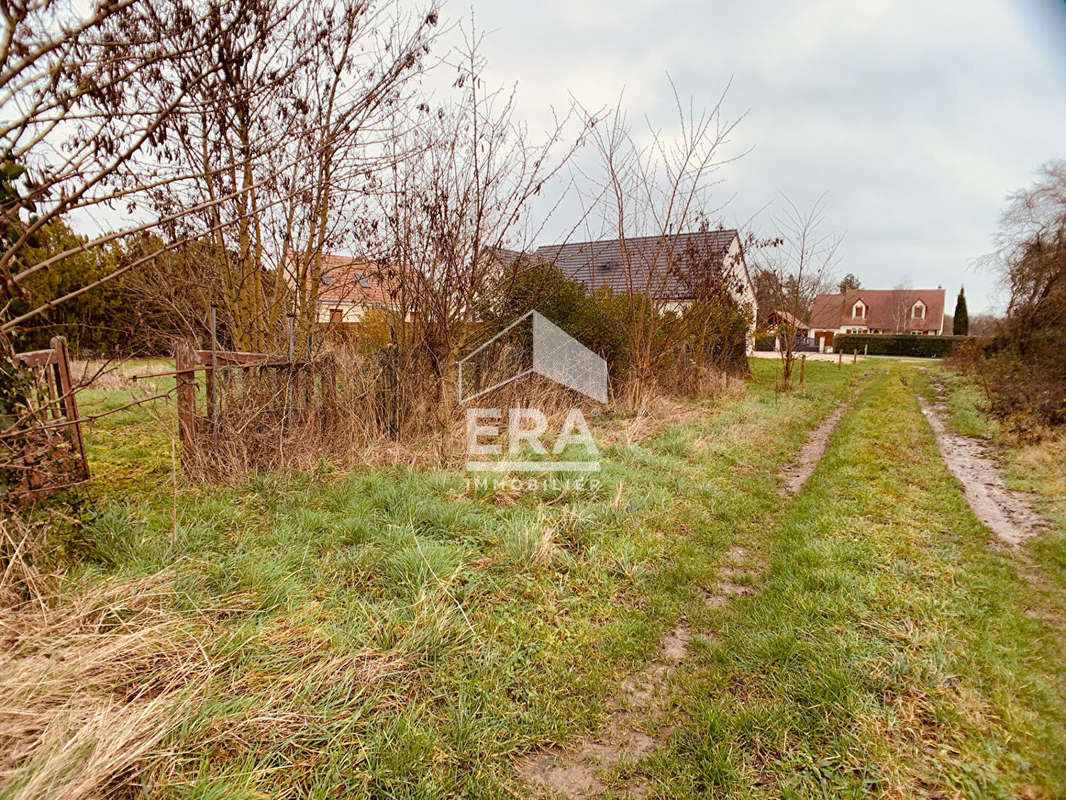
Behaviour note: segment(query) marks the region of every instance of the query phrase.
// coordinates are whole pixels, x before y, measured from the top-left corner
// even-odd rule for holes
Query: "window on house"
[[[912,317],[915,319],[925,319],[925,306],[921,301],[917,301],[912,308]]]
[[[860,300],[853,305],[852,315],[853,319],[865,319],[866,313],[866,307]]]
[[[343,309],[335,308],[330,310],[329,315],[329,325],[340,325],[343,321]]]

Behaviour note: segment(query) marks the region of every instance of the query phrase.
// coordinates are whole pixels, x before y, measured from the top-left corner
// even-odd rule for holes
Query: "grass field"
[[[389,468],[337,474],[326,465],[311,475],[265,475],[230,486],[172,486],[171,412],[163,403],[102,419],[87,435],[96,480],[86,491],[87,522],[67,530],[56,543],[75,566],[64,577],[64,592],[74,595],[106,582],[136,583],[164,575],[160,606],[182,617],[206,667],[190,679],[180,713],[155,748],[165,756],[142,759],[127,776],[136,793],[157,797],[522,797],[541,793],[518,779],[515,765],[527,756],[608,727],[620,684],[656,660],[663,636],[680,625],[693,636],[686,653],[636,724],[661,745],[644,760],[624,758],[600,773],[605,796],[710,797],[1061,797],[1066,795],[1066,657],[1048,598],[1066,583],[1061,472],[1049,478],[1044,454],[1011,450],[1011,478],[1048,498],[1043,508],[1058,526],[1025,548],[1026,570],[978,524],[941,460],[915,395],[927,384],[915,365],[877,360],[851,365],[809,364],[807,385],[784,396],[774,392],[775,361],[753,360],[756,378],[743,393],[689,408],[683,421],[634,444],[624,434],[634,421],[607,415],[594,426],[604,446],[598,487],[567,492],[475,490],[462,473]],[[816,472],[794,499],[780,496],[778,473],[825,414],[854,397]],[[949,378],[954,424],[969,433],[998,437],[970,387]],[[739,552],[751,570],[729,602],[708,602],[708,591],[728,577]],[[83,412],[119,406],[129,392],[91,392],[82,400]]]

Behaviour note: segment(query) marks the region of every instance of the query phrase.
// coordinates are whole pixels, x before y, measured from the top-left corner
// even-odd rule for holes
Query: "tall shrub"
[[[1013,426],[1021,430],[1066,423],[1066,304],[1066,160],[1045,164],[1035,185],[1014,194],[1002,220],[997,252],[992,257],[1011,295],[1006,317],[1002,324],[1003,343],[982,366],[982,381],[989,389],[993,410],[1011,418]]]
[[[499,331],[530,310],[536,310],[607,361],[614,382],[623,378],[628,360],[627,338],[624,326],[624,309],[620,301],[605,290],[589,296],[583,284],[568,280],[556,266],[538,263],[527,267],[519,265],[504,278],[495,294],[497,298],[485,315],[489,335]]]
[[[19,330],[16,340],[17,348],[26,350],[47,348],[51,336],[63,335],[77,354],[108,356],[134,349],[156,352],[166,348],[166,339],[158,335],[155,327],[145,324],[153,315],[154,307],[136,302],[129,290],[129,274],[100,284],[100,280],[120,268],[127,254],[119,241],[75,253],[46,270],[34,274],[22,284],[20,295],[11,302],[10,311],[15,315],[50,304],[57,299],[97,283],[97,287],[49,308]],[[25,267],[31,267],[59,252],[75,250],[87,241],[87,237],[76,234],[64,221],[56,219],[42,227],[35,238],[35,246],[23,250],[21,261]]]
[[[960,288],[954,312],[952,332],[954,336],[966,336],[969,332],[969,324],[966,300],[964,293],[964,288]]]

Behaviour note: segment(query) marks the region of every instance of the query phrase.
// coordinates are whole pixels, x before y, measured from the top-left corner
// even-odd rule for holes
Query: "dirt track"
[[[933,429],[941,455],[953,475],[962,483],[967,501],[980,521],[995,533],[1000,540],[1012,546],[1020,544],[1041,530],[1047,524],[1029,505],[1022,493],[1009,489],[1004,482],[994,458],[987,446],[981,440],[950,432],[945,421],[946,406],[939,402],[932,406],[920,399],[921,409]]]
[[[780,490],[783,495],[793,495],[799,491],[818,465],[838,424],[851,403],[843,402],[830,415],[825,418],[811,434],[796,458],[782,469],[780,473],[783,482]]]

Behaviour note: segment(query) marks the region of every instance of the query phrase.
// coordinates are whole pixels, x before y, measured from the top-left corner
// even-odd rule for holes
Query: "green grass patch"
[[[809,483],[765,538],[775,557],[757,596],[740,600],[720,628],[721,644],[692,665],[679,711],[683,723],[669,748],[648,767],[661,796],[812,797],[927,796],[1000,797],[1061,797],[1066,791],[1066,676],[1057,633],[1024,611],[1034,595],[970,512],[942,462],[910,390],[914,372],[898,368],[878,376],[843,421],[826,456]]]
[[[889,361],[807,365],[807,384],[788,393],[775,392],[778,362],[753,358],[754,377],[743,394],[695,404],[691,416],[634,445],[622,434],[635,420],[605,414],[593,432],[602,438],[600,485],[570,492],[477,490],[461,472],[393,468],[262,475],[228,486],[171,486],[168,411],[145,409],[89,431],[90,453],[101,477],[86,490],[92,517],[60,542],[79,566],[67,576],[71,587],[173,570],[173,605],[204,619],[203,646],[217,668],[203,700],[165,743],[175,755],[151,793],[158,797],[511,797],[530,793],[514,776],[516,758],[601,729],[620,680],[655,659],[663,633],[682,622],[695,634],[688,657],[673,675],[663,716],[646,722],[667,732],[665,747],[643,763],[626,762],[602,777],[615,797],[641,777],[658,797],[1058,797],[1066,794],[1066,672],[1056,633],[1026,611],[1043,602],[973,517],[939,456],[914,394],[931,391],[927,372]],[[813,476],[795,499],[780,497],[778,474],[822,418],[857,388],[862,391]],[[738,546],[767,570],[752,582],[757,592],[712,609],[700,591],[720,580],[729,550]],[[977,395],[947,377],[956,425],[987,435]],[[118,396],[101,395],[92,402],[120,404]],[[1061,557],[1047,539],[1047,561]]]
[[[952,428],[961,433],[990,439],[1004,463],[1005,478],[1012,488],[1027,493],[1034,506],[1050,523],[1050,529],[1031,540],[1025,548],[1046,579],[1051,580],[1048,593],[1060,599],[1066,592],[1066,432],[1046,430],[1037,441],[1022,440],[1002,429],[987,413],[980,390],[969,379],[952,372],[944,372],[943,379],[948,395]],[[1063,601],[1058,599],[1061,613],[1066,612]]]
[[[653,659],[662,633],[682,617],[701,613],[693,603],[693,583],[709,580],[740,530],[756,530],[776,511],[777,470],[801,444],[810,428],[844,396],[856,370],[809,364],[807,386],[785,396],[773,392],[774,364],[755,363],[756,379],[743,396],[705,403],[692,421],[628,446],[621,437],[601,451],[600,489],[577,492],[500,493],[471,490],[465,473],[373,468],[349,474],[263,475],[234,486],[179,487],[175,503],[169,484],[169,445],[141,472],[127,477],[118,467],[141,461],[137,449],[151,445],[158,420],[146,411],[125,424],[89,432],[95,463],[109,466],[116,480],[93,487],[101,501],[98,512],[65,543],[81,565],[69,581],[87,584],[103,576],[134,577],[169,568],[176,572],[174,604],[215,620],[206,648],[223,670],[196,716],[168,742],[181,756],[166,796],[210,797],[224,787],[240,796],[446,797],[509,796],[517,755],[597,729],[605,721],[605,700],[620,677]],[[255,723],[257,710],[278,724]]]

